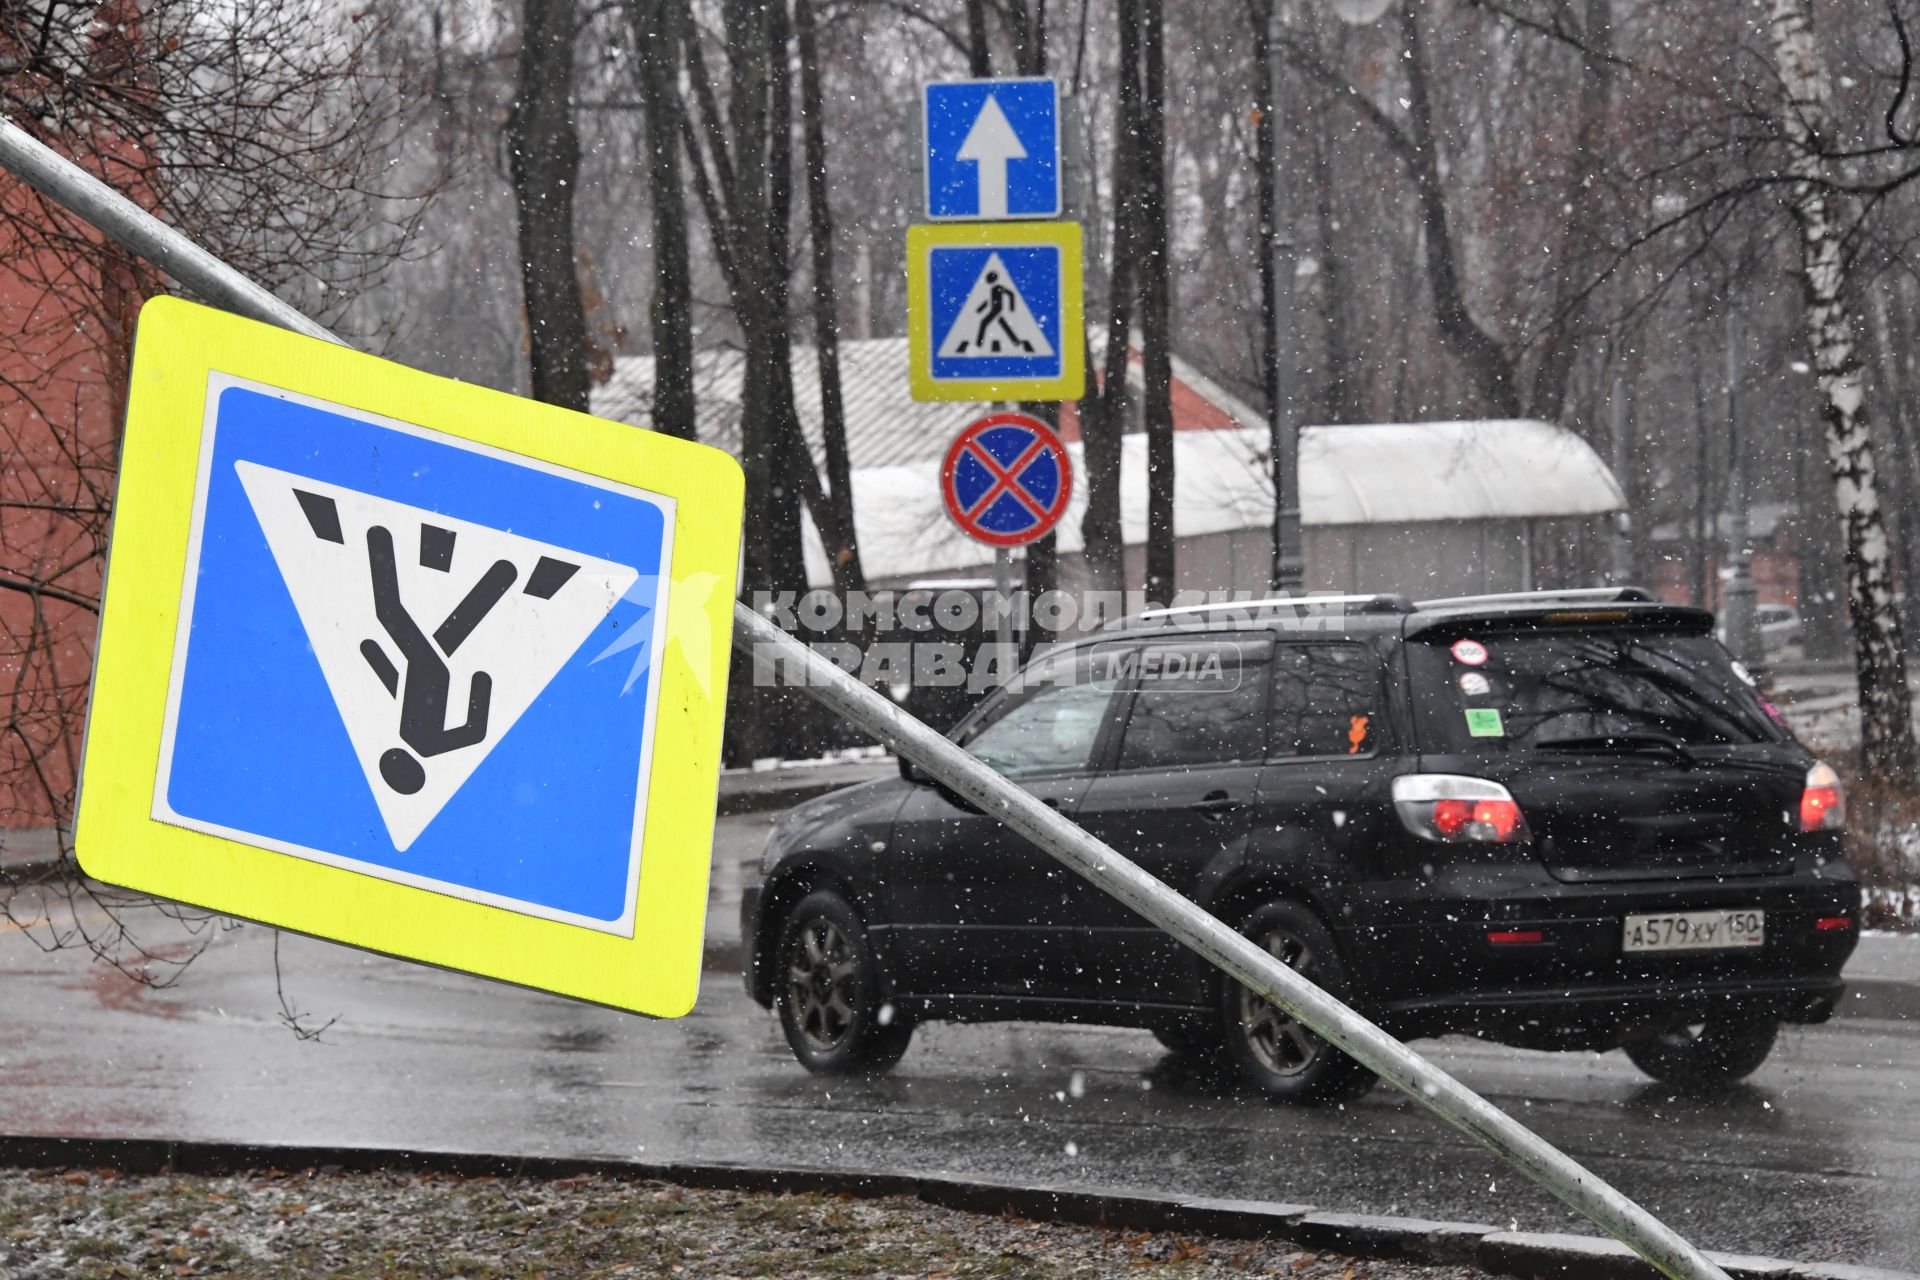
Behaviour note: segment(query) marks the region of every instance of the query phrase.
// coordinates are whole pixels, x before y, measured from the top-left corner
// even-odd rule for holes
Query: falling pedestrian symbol
[[[396,849],[405,850],[439,812],[636,580],[637,571],[503,531],[240,460],[235,467],[294,603]]]
[[[363,640],[359,649],[378,679],[400,703],[399,737],[422,759],[475,745],[485,739],[491,699],[492,674],[482,670],[471,674],[466,720],[457,727],[447,724],[452,678],[447,661],[508,591],[518,575],[511,560],[496,559],[429,637],[409,613],[401,594],[393,536],[388,528],[377,524],[367,530],[366,541],[376,617],[402,657],[404,672],[397,668],[376,639]],[[414,794],[425,784],[423,766],[403,747],[393,747],[381,755],[379,766],[382,777],[397,793]],[[420,527],[421,566],[448,573],[457,535],[450,529],[424,522]],[[316,535],[326,541],[342,541],[334,500],[302,490],[294,491]],[[526,585],[526,593],[547,600],[579,567],[542,555]]]
[[[937,352],[940,358],[991,358],[1009,356],[1052,357],[1055,350],[1007,270],[999,252],[988,257]]]

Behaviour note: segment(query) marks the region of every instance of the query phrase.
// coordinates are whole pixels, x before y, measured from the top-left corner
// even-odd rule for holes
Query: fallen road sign
[[[154,299],[140,317],[76,833],[82,868],[98,879],[317,936],[661,1017],[685,1013],[697,993],[742,496],[739,466],[720,451],[416,371],[182,301]]]
[[[908,232],[908,301],[911,393],[915,400],[1050,401],[1077,399],[1084,393],[1084,338],[1081,227],[1071,222],[915,225]]]
[[[1067,509],[1071,494],[1071,466],[1065,446],[1048,426],[1032,416],[1012,412],[989,415],[959,432],[945,455],[940,475],[942,498],[951,520],[973,539],[1000,548],[1020,547],[1040,538],[1053,529]]]

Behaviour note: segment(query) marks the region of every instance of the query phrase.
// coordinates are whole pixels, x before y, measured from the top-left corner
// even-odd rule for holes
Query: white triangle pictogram
[[[396,850],[409,848],[636,581],[636,569],[504,531],[249,462],[236,460],[235,469],[263,531]]]
[[[1055,352],[997,252],[991,254],[972,286],[963,305],[937,351],[939,358],[1052,357]]]

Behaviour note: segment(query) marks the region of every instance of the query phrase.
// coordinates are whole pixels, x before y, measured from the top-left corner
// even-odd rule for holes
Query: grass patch
[[[388,1280],[512,1277],[657,1277],[663,1280],[718,1280],[722,1277],[915,1277],[927,1280],[1090,1280],[1122,1274],[1220,1278],[1283,1275],[1298,1280],[1478,1280],[1479,1270],[1357,1260],[1299,1250],[1284,1242],[1192,1240],[1165,1233],[1126,1233],[965,1214],[912,1200],[704,1191],[657,1183],[585,1177],[552,1181],[395,1174],[265,1173],[223,1178],[101,1178],[84,1173],[0,1170],[0,1271],[9,1280],[110,1280],[123,1276],[236,1276],[296,1280],[318,1275]]]

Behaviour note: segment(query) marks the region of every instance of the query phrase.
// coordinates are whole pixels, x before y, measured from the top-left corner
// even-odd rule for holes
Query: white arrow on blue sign
[[[1048,77],[927,83],[923,90],[927,214],[933,220],[978,220],[1058,217],[1062,210],[1059,97],[1057,83]]]

